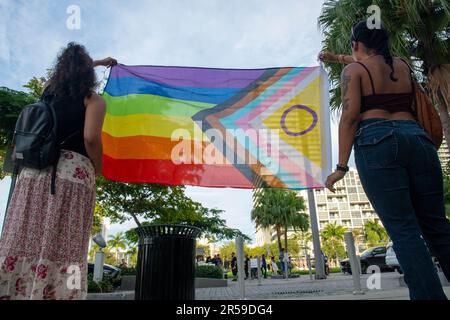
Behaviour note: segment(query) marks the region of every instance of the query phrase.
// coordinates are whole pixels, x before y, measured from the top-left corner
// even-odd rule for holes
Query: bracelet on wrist
[[[343,165],[337,164],[336,167],[336,171],[340,171],[346,173],[349,171],[349,167],[347,165]]]

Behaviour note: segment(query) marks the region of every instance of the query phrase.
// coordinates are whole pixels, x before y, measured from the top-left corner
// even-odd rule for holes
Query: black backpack
[[[52,95],[46,95],[37,102],[26,106],[20,114],[16,124],[13,141],[14,147],[13,157],[15,164],[15,175],[21,167],[30,168],[41,170],[53,166],[51,189],[51,195],[55,194],[56,169],[60,154],[61,147],[68,139],[76,134],[79,130],[72,134],[60,144],[58,141],[58,126],[56,114],[53,104],[55,97]]]
[[[54,194],[55,190],[56,165],[59,158],[59,151],[57,139],[57,119],[55,111],[53,107],[53,97],[48,96],[40,99],[37,103],[26,105],[20,114],[16,123],[13,140],[14,148],[13,157],[15,164],[15,175],[21,167],[30,168],[41,170],[53,166],[51,193]]]

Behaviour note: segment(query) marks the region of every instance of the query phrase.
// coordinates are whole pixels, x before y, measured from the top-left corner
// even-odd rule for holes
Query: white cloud
[[[0,84],[19,90],[31,77],[44,75],[55,59],[58,50],[70,41],[76,41],[86,45],[94,59],[112,55],[125,64],[141,64],[252,68],[280,66],[294,66],[317,65],[316,57],[321,48],[321,35],[317,28],[317,18],[320,13],[322,1],[312,0],[192,0],[188,1],[172,0],[139,0],[130,1],[112,0],[92,1],[82,0],[72,1],[32,0],[26,1],[0,0]],[[205,205],[225,209],[224,217],[231,227],[236,227],[253,236],[253,227],[250,221],[251,195],[250,190],[188,188],[188,194]],[[81,31],[71,31],[66,29],[67,7],[72,4],[80,5],[81,11]],[[333,161],[337,161],[336,127],[333,125]],[[110,230],[120,230],[115,225]],[[0,193],[0,199],[4,199],[4,195]]]

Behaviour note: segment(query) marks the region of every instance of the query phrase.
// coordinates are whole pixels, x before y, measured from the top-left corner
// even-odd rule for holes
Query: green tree
[[[103,207],[97,202],[95,205],[93,217],[93,221],[92,225],[91,234],[93,236],[97,234],[102,232],[102,228],[105,215],[105,211]]]
[[[352,25],[361,20],[368,18],[367,7],[374,4],[381,8],[383,22],[389,31],[392,51],[395,56],[401,57],[413,63],[418,78],[432,95],[435,104],[439,111],[443,125],[446,140],[450,142],[450,119],[448,111],[450,110],[450,87],[447,82],[450,77],[450,66],[449,62],[450,48],[450,2],[446,0],[329,0],[324,3],[322,12],[318,20],[324,34],[323,49],[330,52],[346,54],[350,54],[350,35]],[[333,85],[331,91],[331,109],[339,109],[341,105],[340,89],[338,85],[343,65],[334,63],[326,65],[330,72],[330,78]]]
[[[137,262],[137,253],[138,253],[136,244],[132,241],[127,240],[125,235],[126,242],[125,240],[127,250],[125,254],[129,257],[130,264],[129,268],[130,267],[136,266]]]
[[[235,254],[237,254],[235,243],[234,241],[229,241],[225,243],[219,248],[219,252],[221,256],[223,261],[231,261],[231,255],[234,251]]]
[[[27,90],[31,91],[29,93],[33,98],[38,99],[41,97],[44,90],[44,86],[47,80],[45,77],[33,77],[33,78],[29,80],[27,84],[22,87],[29,89]]]
[[[114,249],[115,255],[115,260],[117,266],[119,263],[119,249],[121,249],[125,250],[126,248],[126,238],[122,231],[118,233],[114,235],[110,235],[107,243],[109,248]]]
[[[134,220],[138,227],[151,224],[175,224],[188,225],[200,228],[202,235],[209,238],[214,237],[219,240],[235,238],[237,236],[242,236],[247,240],[251,239],[246,235],[242,234],[239,230],[226,227],[226,221],[219,217],[223,210],[205,208],[199,203],[194,201],[185,195],[185,187],[179,186],[167,186],[155,184],[139,184],[125,183],[109,181],[100,177],[97,181],[97,190],[98,200],[105,210],[105,215],[110,219],[112,223],[122,223],[130,219]],[[129,231],[126,237],[133,238],[137,243],[137,236],[134,231]]]
[[[384,246],[388,244],[389,238],[385,229],[381,224],[374,220],[368,220],[364,225],[364,230],[365,238],[366,242],[369,247],[382,246]]]
[[[250,216],[258,228],[273,228],[276,232],[278,244],[278,250],[281,251],[282,245],[281,236],[284,232],[284,246],[288,251],[288,233],[289,227],[295,230],[307,230],[309,226],[308,216],[303,212],[306,208],[304,203],[304,199],[294,191],[284,189],[272,188],[258,189],[254,194],[254,206]]]
[[[298,247],[299,253],[299,258],[306,253],[307,254],[309,250],[310,246],[312,242],[312,234],[310,231],[306,230],[307,231],[300,231],[293,234],[290,239],[296,242]]]
[[[24,106],[35,102],[37,100],[32,96],[24,92],[12,90],[5,87],[0,87],[0,162],[0,180],[7,174],[3,170],[3,164],[7,149],[11,147],[15,126],[17,119]]]
[[[321,233],[323,252],[327,255],[329,259],[335,259],[336,265],[337,267],[339,264],[339,258],[345,257],[345,248],[343,244],[344,240],[344,234],[347,230],[342,226],[338,225],[335,223],[328,223],[323,229]]]
[[[249,247],[247,246],[244,251],[246,251],[244,252],[250,256],[255,257],[259,256],[260,257],[263,255],[261,254],[266,254],[266,248],[261,246],[253,247]]]
[[[3,170],[4,157],[5,157],[7,149],[12,146],[12,141],[15,125],[19,115],[25,106],[34,103],[41,97],[46,79],[43,77],[38,78],[33,76],[24,87],[28,89],[31,92],[27,93],[20,91],[13,90],[5,87],[0,87],[0,114],[2,115],[0,118],[0,180],[3,179],[6,174]]]

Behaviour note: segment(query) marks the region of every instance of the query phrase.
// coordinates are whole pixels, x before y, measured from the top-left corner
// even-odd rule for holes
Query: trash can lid
[[[178,225],[160,224],[158,225],[149,225],[140,227],[135,229],[135,230],[139,236],[144,238],[148,237],[163,236],[175,236],[194,239],[197,238],[201,231],[199,228],[191,226],[183,225]]]

